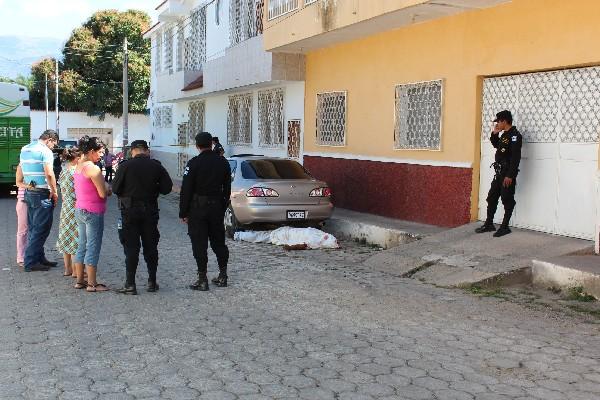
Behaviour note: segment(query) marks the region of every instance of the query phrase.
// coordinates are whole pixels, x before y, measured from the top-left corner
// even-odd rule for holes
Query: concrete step
[[[569,255],[544,259],[533,259],[532,276],[533,285],[541,287],[555,287],[564,289],[576,287],[582,287],[584,292],[592,295],[600,300],[600,257],[592,254],[586,255]]]
[[[441,232],[444,228],[421,224],[352,211],[343,209],[336,209],[331,219],[325,222],[324,230],[339,238],[352,239],[383,248],[388,249],[420,239],[433,234]]]
[[[491,233],[477,234],[474,231],[481,223],[473,223],[427,236],[420,240],[377,253],[365,261],[366,265],[376,270],[444,287],[466,287],[472,285],[505,284],[530,282],[531,276],[532,260],[551,258],[582,251],[593,246],[592,242],[519,229],[513,229],[513,234],[498,238],[494,238]]]

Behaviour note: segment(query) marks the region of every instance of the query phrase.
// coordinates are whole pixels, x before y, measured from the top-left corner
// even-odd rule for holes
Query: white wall
[[[248,146],[231,146],[227,144],[227,131],[228,93],[204,98],[205,102],[205,130],[218,137],[226,152],[226,156],[243,153],[259,154],[277,157],[287,157],[287,121],[291,119],[300,119],[302,132],[304,131],[304,95],[305,91],[304,82],[288,82],[282,84],[265,87],[265,89],[279,87],[284,89],[284,130],[286,137],[286,143],[279,147],[260,147],[259,142],[258,103],[258,91],[263,89],[257,89],[245,91],[241,90],[235,93],[243,93],[252,92],[253,96],[252,125],[252,144]],[[173,109],[173,122],[171,128],[160,128],[152,127],[154,138],[151,145],[154,156],[162,162],[173,176],[177,177],[177,154],[181,149],[177,144],[177,124],[188,121],[188,109],[189,101],[172,103]],[[184,151],[192,156],[196,156],[197,152],[194,145],[190,143]],[[300,144],[301,156],[300,161],[302,161],[302,155],[303,143]]]
[[[68,128],[111,128],[113,131],[113,146],[119,147],[122,142],[122,118],[116,118],[107,114],[104,120],[100,120],[96,117],[92,117],[83,112],[60,112],[59,134],[60,139],[67,140],[72,139],[67,136]],[[139,139],[150,141],[151,137],[150,120],[148,116],[141,114],[129,114],[129,142]],[[46,129],[45,120],[45,111],[31,111],[31,138],[35,139]],[[56,129],[55,113],[50,111],[48,121],[48,129]]]

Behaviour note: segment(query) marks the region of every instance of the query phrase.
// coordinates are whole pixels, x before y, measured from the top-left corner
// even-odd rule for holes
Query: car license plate
[[[302,220],[306,218],[306,212],[304,211],[287,211],[287,219],[292,220]]]

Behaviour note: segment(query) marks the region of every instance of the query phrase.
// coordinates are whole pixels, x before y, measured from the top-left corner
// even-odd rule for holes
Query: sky
[[[73,30],[80,25],[97,10],[106,9],[116,9],[120,10],[135,9],[146,11],[155,22],[156,16],[155,7],[160,4],[161,0],[0,0],[0,76],[7,76],[13,78],[20,74],[27,75],[31,64],[41,58],[60,54],[61,47],[68,38]]]

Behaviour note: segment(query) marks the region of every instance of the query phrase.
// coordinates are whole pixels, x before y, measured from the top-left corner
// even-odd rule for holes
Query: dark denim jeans
[[[28,235],[28,243],[25,251],[24,264],[24,269],[28,270],[34,265],[45,259],[44,245],[50,233],[53,221],[53,212],[55,206],[49,196],[49,192],[45,190],[34,191],[28,190],[25,193],[25,201],[28,207]]]

